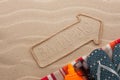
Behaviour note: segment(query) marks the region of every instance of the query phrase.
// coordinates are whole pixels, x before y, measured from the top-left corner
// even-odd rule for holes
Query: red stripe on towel
[[[51,76],[53,80],[56,80],[56,78],[52,72]]]
[[[61,72],[63,71],[59,70],[63,77],[64,79],[65,75]]]
[[[41,79],[42,80],[49,80],[47,76]]]

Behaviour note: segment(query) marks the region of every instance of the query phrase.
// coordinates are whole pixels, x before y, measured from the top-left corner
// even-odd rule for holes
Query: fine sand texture
[[[8,0],[0,0],[0,80],[38,80],[42,77],[54,71],[55,71],[66,64],[72,61],[80,56],[84,56],[89,54],[94,49],[99,47],[104,46],[111,41],[120,37],[120,0],[58,0]],[[86,14],[96,18],[102,20],[102,21],[104,25],[103,33],[102,42],[100,45],[96,45],[92,42],[89,43],[83,46],[76,51],[69,55],[63,58],[56,62],[51,65],[44,68],[40,68],[30,52],[30,48],[37,43],[38,43],[44,40],[50,36],[54,34],[73,23],[77,20],[76,19],[75,16],[78,14]],[[81,28],[80,26],[81,32],[88,31],[89,28],[85,28],[83,23]],[[92,31],[96,31],[96,26],[93,24],[89,24],[90,28],[91,27]],[[43,61],[47,61],[47,57],[46,59],[44,54]],[[56,60],[56,57],[63,56],[59,54],[59,55],[54,56]],[[57,49],[61,46],[56,46]],[[88,37],[89,35],[90,34],[85,35]],[[54,57],[50,58],[54,60]],[[44,63],[47,64],[46,62]]]

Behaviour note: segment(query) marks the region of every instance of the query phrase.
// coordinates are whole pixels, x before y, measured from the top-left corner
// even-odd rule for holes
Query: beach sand
[[[3,80],[38,80],[42,77],[54,71],[55,71],[64,65],[72,61],[80,56],[84,56],[87,55],[94,49],[105,45],[111,41],[116,39],[120,37],[120,0],[68,0],[18,0],[0,0],[0,79]],[[74,22],[76,20],[75,16],[81,13],[86,14],[102,20],[104,24],[104,29],[103,33],[102,42],[99,46],[94,44],[93,42],[87,44],[68,56],[49,66],[44,68],[40,68],[35,61],[29,50],[33,45],[45,39],[51,35],[55,33]]]

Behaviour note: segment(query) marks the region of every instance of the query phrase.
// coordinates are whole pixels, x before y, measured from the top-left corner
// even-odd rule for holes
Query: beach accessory
[[[46,67],[70,54],[77,50],[82,46],[92,41],[96,44],[100,44],[101,40],[103,25],[101,20],[97,19],[87,15],[81,14],[80,14],[76,16],[77,20],[77,21],[69,26],[68,26],[56,33],[52,35],[46,39],[39,43],[34,45],[35,46],[32,46],[30,50],[35,60],[41,68],[42,67]],[[89,24],[94,24],[94,26],[90,26]],[[84,17],[85,18],[80,18],[80,17]]]
[[[109,56],[101,49],[97,49],[93,51],[92,52],[88,57],[87,60],[88,65],[90,69],[90,73],[91,77],[95,78],[95,80],[119,80],[120,78],[120,77],[117,72],[116,72],[114,63],[110,60]]]

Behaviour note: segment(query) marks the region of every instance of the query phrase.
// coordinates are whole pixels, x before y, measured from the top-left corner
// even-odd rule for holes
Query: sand
[[[67,63],[72,61],[80,56],[88,55],[93,49],[106,45],[109,42],[115,39],[119,38],[120,28],[120,4],[120,0],[68,0],[18,0],[0,0],[0,79],[3,80],[38,80],[42,77],[58,69]],[[32,56],[29,50],[33,45],[45,39],[51,35],[55,33],[74,22],[76,18],[75,17],[75,16],[80,13],[84,13],[102,20],[104,24],[104,31],[102,39],[102,43],[98,46],[99,45],[95,45],[92,42],[82,47],[81,48],[70,55],[49,66],[45,68],[40,68],[35,61]]]

